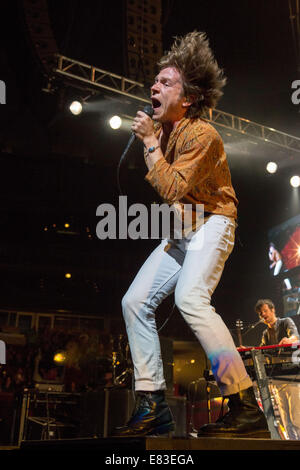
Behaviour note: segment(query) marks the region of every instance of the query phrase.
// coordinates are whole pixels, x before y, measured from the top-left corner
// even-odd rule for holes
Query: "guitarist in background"
[[[299,334],[296,326],[294,322],[290,317],[284,318],[277,318],[274,303],[269,299],[261,299],[257,301],[255,307],[255,311],[259,316],[262,321],[266,324],[268,328],[264,330],[261,341],[261,346],[271,345],[276,344],[284,345],[285,344],[291,344],[299,341]]]
[[[255,310],[259,317],[267,326],[262,335],[260,346],[266,346],[276,344],[282,345],[295,343],[299,342],[299,334],[296,326],[294,322],[290,317],[284,318],[277,318],[274,303],[269,299],[259,299],[255,306]],[[300,440],[300,383],[294,382],[287,383],[282,380],[272,380],[276,394],[281,418],[289,439],[294,440]]]

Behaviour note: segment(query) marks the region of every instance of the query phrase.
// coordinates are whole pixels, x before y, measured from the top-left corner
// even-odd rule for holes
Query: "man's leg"
[[[225,263],[233,248],[235,225],[231,219],[213,214],[193,237],[189,245],[175,291],[175,301],[185,320],[189,324],[205,351],[210,361],[214,375],[222,394],[227,395],[237,392],[242,389],[252,386],[252,382],[248,375],[229,331],[222,319],[211,305],[211,297],[221,277]]]
[[[282,423],[286,431],[287,435],[290,440],[300,440],[300,389],[299,384],[295,383],[288,383],[283,380],[273,380],[273,387],[276,392],[276,398]]]
[[[289,394],[288,392],[289,400],[289,409],[292,425],[292,435],[294,440],[299,440],[300,438],[300,384],[296,382],[294,383],[289,384]]]
[[[163,365],[161,355],[160,343],[155,320],[155,312],[161,301],[174,291],[181,265],[176,259],[165,251],[167,242],[163,241],[149,257],[141,268],[123,299],[122,305],[134,368],[136,399],[135,408],[130,419],[126,425],[115,429],[114,436],[129,437],[168,433],[174,429],[173,418],[163,393],[166,387],[163,370]]]
[[[123,316],[125,321],[134,368],[135,380],[135,391],[145,390],[149,391],[162,390],[166,388],[163,372],[160,344],[156,326],[155,315],[156,309],[164,299],[174,291],[181,267],[178,261],[177,261],[164,250],[168,242],[163,241],[151,254],[141,268],[129,288],[122,301]]]
[[[183,265],[176,288],[175,295],[176,304],[183,316],[194,332],[209,358],[215,378],[222,394],[229,399],[228,404],[230,411],[223,420],[203,427],[199,430],[199,435],[224,435],[262,437],[270,437],[265,417],[259,408],[255,398],[251,380],[246,371],[243,363],[227,327],[211,305],[211,297],[220,279],[226,261],[233,248],[235,227],[233,221],[223,216],[213,215],[208,218],[200,229],[192,238],[188,247]]]

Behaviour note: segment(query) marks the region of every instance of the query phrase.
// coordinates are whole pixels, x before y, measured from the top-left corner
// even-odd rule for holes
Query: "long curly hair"
[[[186,116],[192,118],[200,117],[209,108],[215,108],[217,103],[223,94],[222,89],[226,83],[226,78],[223,73],[223,69],[220,69],[209,45],[209,41],[205,33],[195,31],[189,33],[183,37],[176,37],[170,51],[159,60],[158,65],[159,70],[169,67],[175,67],[181,74],[183,82],[183,87],[185,95],[193,98],[193,103],[188,109]]]

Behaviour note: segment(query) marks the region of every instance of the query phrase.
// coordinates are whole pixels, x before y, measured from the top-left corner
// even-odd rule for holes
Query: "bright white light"
[[[78,101],[73,101],[70,106],[69,108],[72,114],[77,115],[79,115],[82,111],[82,104]]]
[[[266,167],[266,168],[268,172],[273,174],[274,173],[277,171],[277,164],[274,162],[269,162]]]
[[[109,123],[112,129],[119,129],[121,127],[122,123],[122,119],[118,116],[113,116],[109,121]]]
[[[292,187],[296,188],[300,186],[300,177],[295,175],[296,176],[294,176],[290,179],[290,183]]]

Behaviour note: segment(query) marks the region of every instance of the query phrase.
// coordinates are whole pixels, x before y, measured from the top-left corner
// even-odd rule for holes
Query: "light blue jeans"
[[[155,312],[160,303],[169,295],[175,291],[175,304],[201,344],[210,361],[214,376],[222,394],[229,395],[252,386],[252,382],[246,371],[242,360],[229,331],[222,319],[211,305],[211,297],[220,279],[226,261],[234,246],[235,222],[230,218],[220,215],[212,215],[204,219],[203,226],[188,240],[163,240],[151,254],[138,272],[122,301],[122,308],[134,367],[135,391],[149,391],[164,390],[166,386],[164,377],[160,345],[155,318]]]
[[[272,382],[275,395],[282,423],[290,440],[300,440],[300,384],[296,382],[284,382],[284,380],[279,380],[273,379]]]

